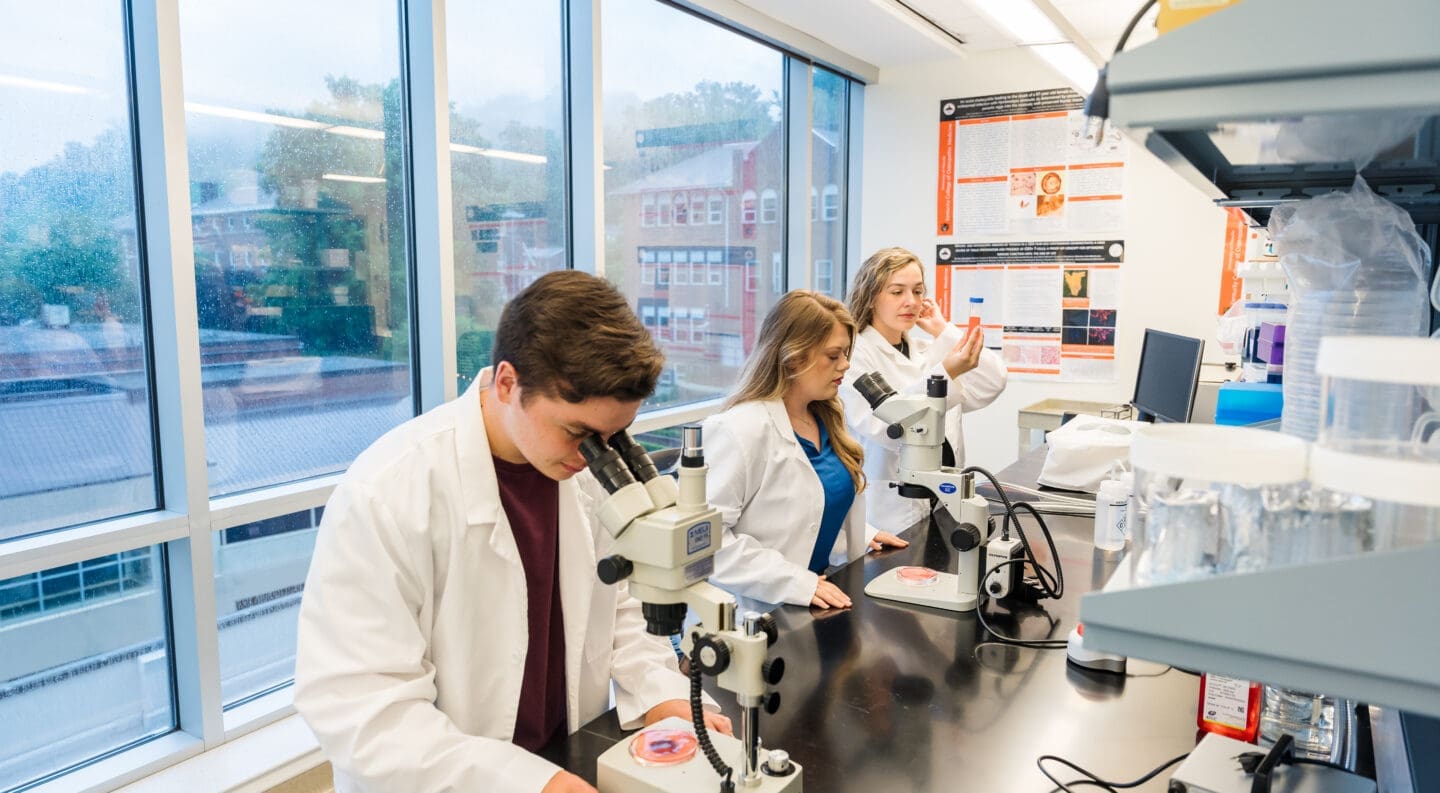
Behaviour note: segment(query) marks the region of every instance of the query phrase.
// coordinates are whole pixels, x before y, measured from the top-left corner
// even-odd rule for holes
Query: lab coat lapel
[[[471,527],[491,526],[489,544],[497,555],[519,569],[520,563],[518,548],[508,521],[502,510],[494,464],[483,420],[480,395],[482,388],[490,382],[490,369],[481,371],[462,397],[456,435],[456,455],[467,524]],[[524,592],[522,583],[522,601]]]
[[[591,603],[597,583],[594,542],[580,504],[580,489],[575,479],[559,482],[559,564],[560,588],[566,647],[565,651],[567,710],[573,728],[579,725],[574,722],[581,710],[580,695],[582,664],[586,650],[587,634],[591,625]]]
[[[912,361],[891,345],[874,325],[869,325],[861,332],[861,336],[865,337],[871,342],[896,366],[907,366]],[[912,352],[914,342],[910,341]]]

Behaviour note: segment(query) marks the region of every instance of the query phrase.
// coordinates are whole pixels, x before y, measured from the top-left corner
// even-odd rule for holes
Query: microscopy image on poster
[[[937,186],[937,234],[1012,234],[1070,232],[1105,232],[1117,230],[1122,222],[1125,138],[1107,124],[1092,130],[1081,110],[1083,97],[1068,88],[942,100],[940,110],[939,180]]]
[[[999,351],[1013,377],[1064,382],[1106,382],[1115,380],[1115,347],[1118,319],[1119,277],[1124,258],[1123,240],[1093,241],[992,243],[936,246],[936,300],[953,322],[962,323],[968,319],[972,298],[981,298],[982,324],[986,331],[986,345]]]

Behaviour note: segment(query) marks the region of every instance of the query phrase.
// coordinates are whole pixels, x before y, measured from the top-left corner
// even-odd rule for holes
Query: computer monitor
[[[1199,378],[1204,346],[1203,340],[1146,328],[1144,336],[1132,405],[1137,409],[1139,418],[1146,421],[1187,422],[1194,404]]]

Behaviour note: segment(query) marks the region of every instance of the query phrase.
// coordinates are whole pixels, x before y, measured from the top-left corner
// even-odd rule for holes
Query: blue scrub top
[[[825,498],[823,514],[818,534],[808,567],[809,571],[820,574],[828,567],[830,554],[856,495],[854,481],[832,446],[827,428],[817,417],[820,435],[820,449],[798,434],[796,436],[821,482]]]

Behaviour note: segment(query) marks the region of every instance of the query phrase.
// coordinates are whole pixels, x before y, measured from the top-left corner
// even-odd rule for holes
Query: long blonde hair
[[[771,401],[783,398],[794,379],[813,365],[809,359],[829,338],[837,321],[846,331],[851,342],[844,354],[849,355],[856,333],[856,324],[842,303],[826,295],[808,290],[794,290],[785,294],[769,311],[762,324],[756,349],[750,355],[738,387],[725,403],[726,409],[743,402],[755,400]],[[842,406],[837,395],[827,400],[810,402],[810,407],[826,428],[834,451],[851,475],[857,493],[864,490],[863,449],[846,428]]]
[[[917,256],[906,249],[899,247],[891,247],[878,250],[866,260],[855,276],[848,298],[849,311],[858,327],[862,331],[873,323],[874,305],[892,274],[912,264],[920,265],[923,285],[924,268]]]

